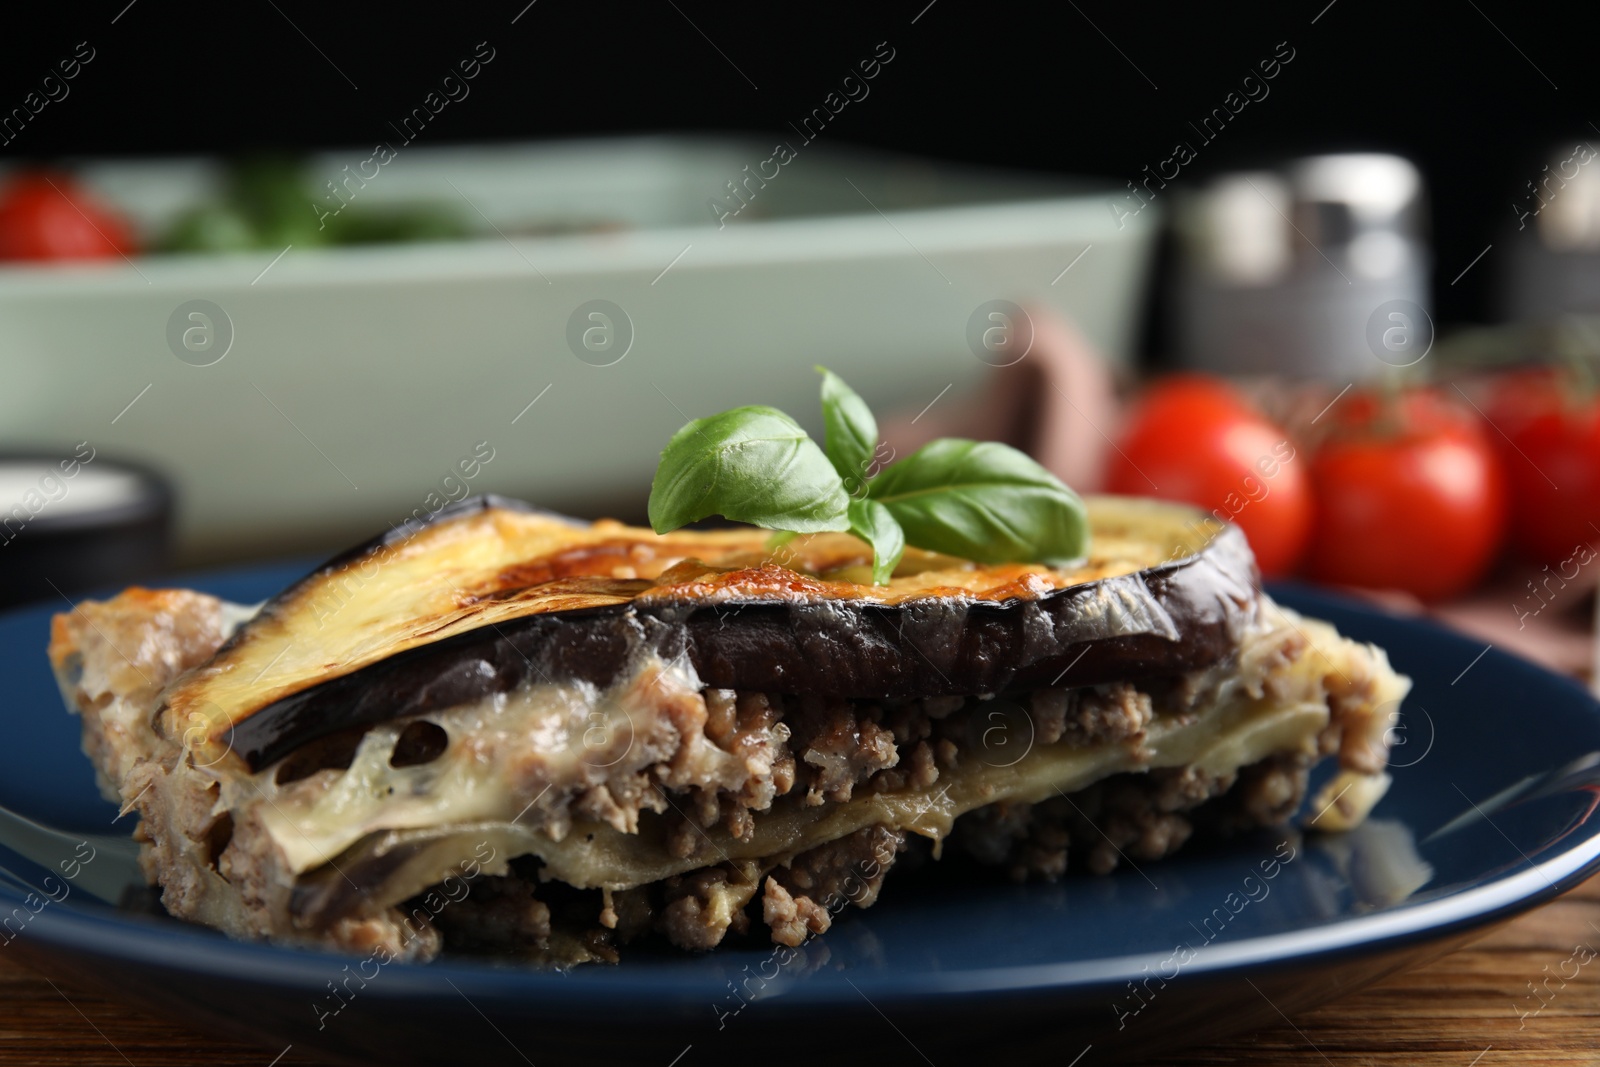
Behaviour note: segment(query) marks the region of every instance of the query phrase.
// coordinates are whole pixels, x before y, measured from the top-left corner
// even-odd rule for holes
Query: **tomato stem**
[[[1376,391],[1377,409],[1371,426],[1373,434],[1385,438],[1393,438],[1402,435],[1405,424],[1401,400],[1405,390],[1404,373],[1398,369],[1389,369],[1380,377]]]
[[[1565,371],[1564,378],[1568,389],[1563,390],[1565,405],[1571,410],[1587,409],[1600,389],[1600,372],[1597,372],[1596,361],[1600,356],[1600,340],[1597,336],[1594,319],[1569,315],[1558,322],[1553,330],[1552,347]]]

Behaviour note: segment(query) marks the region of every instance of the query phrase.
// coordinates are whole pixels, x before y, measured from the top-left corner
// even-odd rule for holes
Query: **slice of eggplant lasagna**
[[[984,565],[909,549],[887,585],[871,585],[871,549],[847,534],[812,535],[769,550],[766,530],[656,533],[607,521],[586,525],[496,498],[459,505],[333,560],[257,609],[188,591],[134,589],[56,616],[49,654],[107,796],[137,811],[144,866],[169,912],[232,934],[426,959],[444,947],[508,952],[556,964],[615,958],[617,946],[652,931],[687,949],[706,949],[760,921],[787,946],[827,928],[841,901],[869,906],[898,855],[954,845],[1018,878],[1061,876],[1071,860],[1096,873],[1173,852],[1199,827],[1221,831],[1288,820],[1301,807],[1311,764],[1335,756],[1339,771],[1307,808],[1319,829],[1356,824],[1385,791],[1386,734],[1409,684],[1379,651],[1277,605],[1263,593],[1244,535],[1185,508],[1113,497],[1090,500],[1091,554],[1080,566]]]

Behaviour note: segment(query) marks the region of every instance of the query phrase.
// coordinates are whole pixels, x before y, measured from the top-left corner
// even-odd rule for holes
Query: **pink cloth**
[[[1028,308],[1034,327],[1033,344],[1026,354],[1012,365],[993,368],[983,393],[973,398],[945,397],[922,414],[900,413],[884,419],[880,435],[902,457],[937,437],[951,436],[998,440],[1026,451],[1079,492],[1092,492],[1102,486],[1106,455],[1116,434],[1120,407],[1107,363],[1070,323],[1047,308]]]
[[[1375,603],[1393,614],[1426,616],[1502,650],[1511,652],[1558,672],[1593,682],[1595,665],[1594,602],[1595,580],[1581,572],[1574,580],[1565,584],[1529,564],[1509,563],[1473,591],[1455,600],[1429,606],[1402,592],[1347,591]]]

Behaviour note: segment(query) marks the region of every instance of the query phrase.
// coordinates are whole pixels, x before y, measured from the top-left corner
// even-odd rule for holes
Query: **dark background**
[[[158,154],[357,145],[377,140],[483,40],[497,51],[461,106],[448,107],[428,129],[428,143],[658,131],[775,131],[813,106],[884,39],[897,57],[872,84],[870,104],[848,107],[828,129],[828,138],[948,159],[1104,177],[1120,185],[1165,157],[1179,139],[1283,41],[1296,51],[1263,100],[1249,105],[1173,184],[1193,183],[1214,171],[1312,150],[1377,149],[1404,153],[1422,167],[1431,190],[1438,321],[1491,321],[1494,253],[1453,286],[1449,283],[1492,241],[1501,245],[1550,149],[1594,134],[1596,67],[1585,5],[1523,7],[1501,0],[1408,4],[1370,0],[1178,5],[1090,0],[1029,9],[956,0],[767,7],[672,0],[608,3],[572,0],[414,6],[259,0],[206,6],[115,0],[50,12],[8,13],[0,39],[0,114],[7,113],[83,40],[97,51],[64,100],[51,104],[0,153],[0,161],[47,160],[86,154]]]

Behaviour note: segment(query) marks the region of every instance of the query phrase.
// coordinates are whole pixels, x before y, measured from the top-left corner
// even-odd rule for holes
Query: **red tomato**
[[[1110,459],[1105,488],[1114,493],[1151,496],[1192,503],[1211,510],[1217,518],[1237,523],[1245,532],[1264,575],[1289,574],[1304,550],[1310,530],[1312,502],[1306,470],[1288,436],[1247,404],[1226,382],[1187,374],[1161,381],[1144,394]]]
[[[1499,383],[1488,409],[1493,438],[1501,448],[1511,496],[1511,534],[1513,542],[1536,562],[1556,565],[1572,557],[1582,545],[1600,540],[1600,413],[1600,397],[1581,393],[1551,368],[1510,374]]]
[[[1338,407],[1333,433],[1312,459],[1311,472],[1318,503],[1309,561],[1309,573],[1319,581],[1369,588],[1403,590],[1431,601],[1466,590],[1480,577],[1501,544],[1506,512],[1504,478],[1496,452],[1476,418],[1430,391],[1414,391],[1387,403],[1371,395],[1357,395]]]
[[[10,179],[0,191],[0,261],[11,260],[39,261],[82,260],[113,258],[136,250],[129,223],[71,178],[55,172],[25,172]]]

